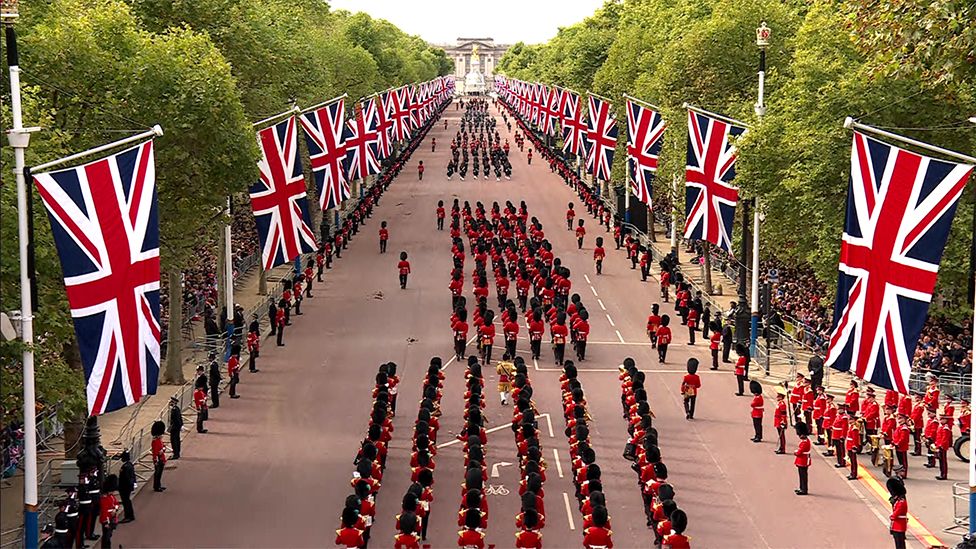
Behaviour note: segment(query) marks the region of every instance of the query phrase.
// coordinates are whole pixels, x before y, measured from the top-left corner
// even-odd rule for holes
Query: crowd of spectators
[[[183,320],[185,324],[198,320],[209,303],[210,308],[215,308],[217,301],[217,235],[215,234],[212,241],[200,247],[195,257],[196,263],[183,271]],[[237,202],[235,201],[231,227],[232,239],[233,275],[235,279],[250,267],[256,265],[260,252],[257,231],[249,201],[245,198]],[[161,280],[160,302],[161,308],[162,339],[167,339],[169,324],[169,302],[168,279],[164,276]]]

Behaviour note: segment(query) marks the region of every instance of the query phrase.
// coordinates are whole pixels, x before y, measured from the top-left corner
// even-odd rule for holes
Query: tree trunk
[[[267,287],[267,273],[264,267],[263,260],[259,260],[258,269],[259,267],[258,292],[259,295],[267,295],[268,292]]]
[[[182,351],[183,297],[181,278],[181,271],[175,267],[171,267],[167,274],[168,278],[170,312],[166,362],[162,378],[162,383],[181,385],[186,381],[183,372]]]
[[[65,419],[64,436],[65,459],[71,460],[75,458],[81,447],[80,440],[84,431],[86,419],[86,415],[83,410],[75,417]],[[72,338],[70,345],[65,345],[63,351],[63,356],[69,368],[78,371],[80,379],[84,382],[84,372],[83,365],[81,361],[80,352],[76,339]]]
[[[705,291],[707,295],[712,295],[713,291],[712,284],[711,259],[710,249],[711,243],[707,241],[702,241],[703,245],[704,259],[704,281]]]
[[[216,307],[217,321],[219,326],[223,326],[223,320],[220,316],[220,311],[227,305],[225,302],[226,291],[225,278],[225,249],[224,234],[225,236],[224,226],[221,224],[218,229],[218,236],[216,250],[216,269],[215,273],[217,293]]]

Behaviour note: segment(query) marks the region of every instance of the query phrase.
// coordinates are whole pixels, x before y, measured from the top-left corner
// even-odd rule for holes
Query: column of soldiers
[[[488,269],[493,272],[505,345],[503,360],[514,360],[519,332],[519,308],[523,314],[529,337],[531,354],[534,359],[541,358],[542,339],[549,323],[550,341],[555,363],[564,364],[567,345],[571,345],[578,360],[585,360],[586,343],[589,333],[588,314],[578,294],[570,295],[572,285],[569,271],[552,252],[540,222],[535,217],[530,220],[524,202],[517,208],[509,201],[503,210],[497,202],[492,204],[490,214],[480,202],[473,208],[465,201],[463,208],[456,199],[451,210],[451,227],[453,266],[449,287],[452,297],[453,313],[450,320],[455,343],[455,357],[460,360],[465,358],[470,319],[477,336],[479,354],[485,365],[490,364],[496,329],[493,323],[496,315],[489,305]],[[474,306],[470,316],[464,290],[464,266],[467,256],[466,250],[473,256],[474,266],[471,273]],[[516,301],[509,298],[510,276],[516,280]],[[506,391],[501,391],[501,402],[507,403]],[[467,245],[461,235],[467,235]]]
[[[465,407],[463,415],[464,424],[456,437],[463,443],[464,467],[465,471],[462,486],[462,495],[458,517],[458,547],[485,549],[485,531],[487,527],[487,502],[484,491],[485,483],[488,479],[487,462],[487,436],[483,411],[485,406],[484,389],[484,379],[480,363],[477,357],[469,355],[465,375],[466,390],[463,396]]]
[[[633,462],[632,467],[639,477],[637,483],[641,491],[648,528],[654,532],[656,546],[680,547],[687,546],[687,538],[683,535],[687,525],[687,515],[677,507],[673,484],[669,482],[667,467],[661,458],[661,451],[658,445],[658,432],[653,426],[653,412],[650,408],[645,387],[645,374],[637,369],[635,361],[628,356],[620,367],[621,397],[624,418],[627,422],[630,438],[624,450],[624,457]],[[693,375],[698,363],[693,357],[689,362],[689,375]]]
[[[447,177],[449,181],[457,171],[462,182],[467,175],[470,157],[472,175],[476,180],[482,173],[485,180],[489,179],[490,173],[494,171],[495,179],[499,182],[503,172],[507,180],[511,178],[512,167],[508,157],[508,145],[502,146],[494,117],[488,113],[487,102],[475,99],[468,102],[465,112],[460,121],[460,128],[451,142],[452,157],[447,166]]]
[[[611,518],[608,513],[601,478],[601,469],[596,463],[596,454],[590,443],[588,422],[592,419],[588,411],[582,387],[577,377],[577,371],[572,361],[567,361],[559,378],[561,389],[566,431],[569,438],[569,449],[573,479],[580,512],[583,516],[583,535],[582,546],[588,549],[613,546],[611,524]]]
[[[522,357],[515,357],[510,370],[514,375],[512,395],[514,406],[511,426],[515,435],[521,480],[519,486],[521,500],[520,511],[516,518],[515,547],[522,549],[542,549],[542,530],[545,525],[544,505],[543,501],[544,493],[543,486],[546,479],[546,463],[542,456],[537,419],[538,411],[532,399],[533,390],[526,365]]]
[[[335,545],[340,547],[355,548],[364,548],[368,546],[371,528],[375,514],[377,493],[381,486],[388,450],[387,446],[392,437],[393,428],[392,419],[395,409],[397,386],[399,382],[394,362],[379,365],[372,394],[372,404],[367,432],[354,461],[354,469],[350,483],[353,493],[347,497],[340,518],[340,527],[336,531]]]

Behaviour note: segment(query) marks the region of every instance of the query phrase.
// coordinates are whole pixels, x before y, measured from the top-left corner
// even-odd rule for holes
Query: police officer
[[[271,329],[270,335],[276,335],[277,331],[277,308],[273,298],[269,298],[268,314],[269,322]]]
[[[209,380],[210,394],[212,405],[211,407],[215,409],[219,407],[219,388],[221,380],[220,369],[220,365],[216,359],[216,355],[212,353],[210,358],[209,371]]]
[[[134,467],[131,461],[130,455],[128,450],[124,450],[121,455],[122,464],[118,476],[118,489],[123,510],[123,518],[119,523],[127,523],[135,520],[134,513],[134,508],[132,503],[131,496],[136,486],[136,477]]]
[[[170,398],[169,423],[170,440],[172,451],[172,459],[180,459],[181,437],[181,431],[183,427],[183,421],[182,412],[179,405],[179,401],[175,395]]]

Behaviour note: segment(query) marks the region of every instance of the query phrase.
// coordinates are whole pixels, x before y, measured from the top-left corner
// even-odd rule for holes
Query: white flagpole
[[[225,284],[227,317],[226,320],[232,321],[234,317],[234,297],[233,274],[232,238],[231,229],[233,212],[231,206],[231,197],[227,196],[227,211],[229,218],[228,222],[224,228],[224,249],[225,259],[224,263],[225,271]]]
[[[946,149],[925,143],[857,122],[852,117],[846,117],[844,124],[844,128],[859,130],[885,137],[896,141],[923,149],[972,164],[976,164],[976,158]]]
[[[970,490],[969,499],[969,535],[976,533],[976,454],[970,440],[969,449],[969,486]],[[970,402],[972,406],[976,401],[976,375],[971,374],[970,393]],[[976,283],[974,283],[973,312],[973,326],[976,326]],[[976,356],[976,338],[973,338],[972,344],[973,348],[973,355]],[[976,124],[976,116],[968,118],[969,122]]]
[[[29,144],[30,133],[38,128],[23,128],[19,75],[20,71],[13,24],[17,17],[16,11],[9,14],[5,12],[2,18],[5,30],[11,92],[12,127],[8,134],[8,139],[15,155],[15,174],[17,193],[18,233],[21,305],[21,338],[24,343],[23,368],[24,472],[24,546],[30,549],[38,548],[38,500],[35,378],[34,373],[32,297],[28,266],[28,252],[29,234],[28,230],[27,189],[25,173],[25,150]]]
[[[751,297],[750,351],[750,357],[757,358],[757,344],[759,332],[759,320],[760,316],[759,303],[759,275],[760,225],[761,217],[758,199],[754,199],[753,208],[753,235]],[[771,32],[764,21],[757,30],[757,39],[756,43],[760,51],[760,64],[758,74],[758,99],[754,107],[757,118],[761,120],[766,111],[764,100],[766,64],[766,50]]]

